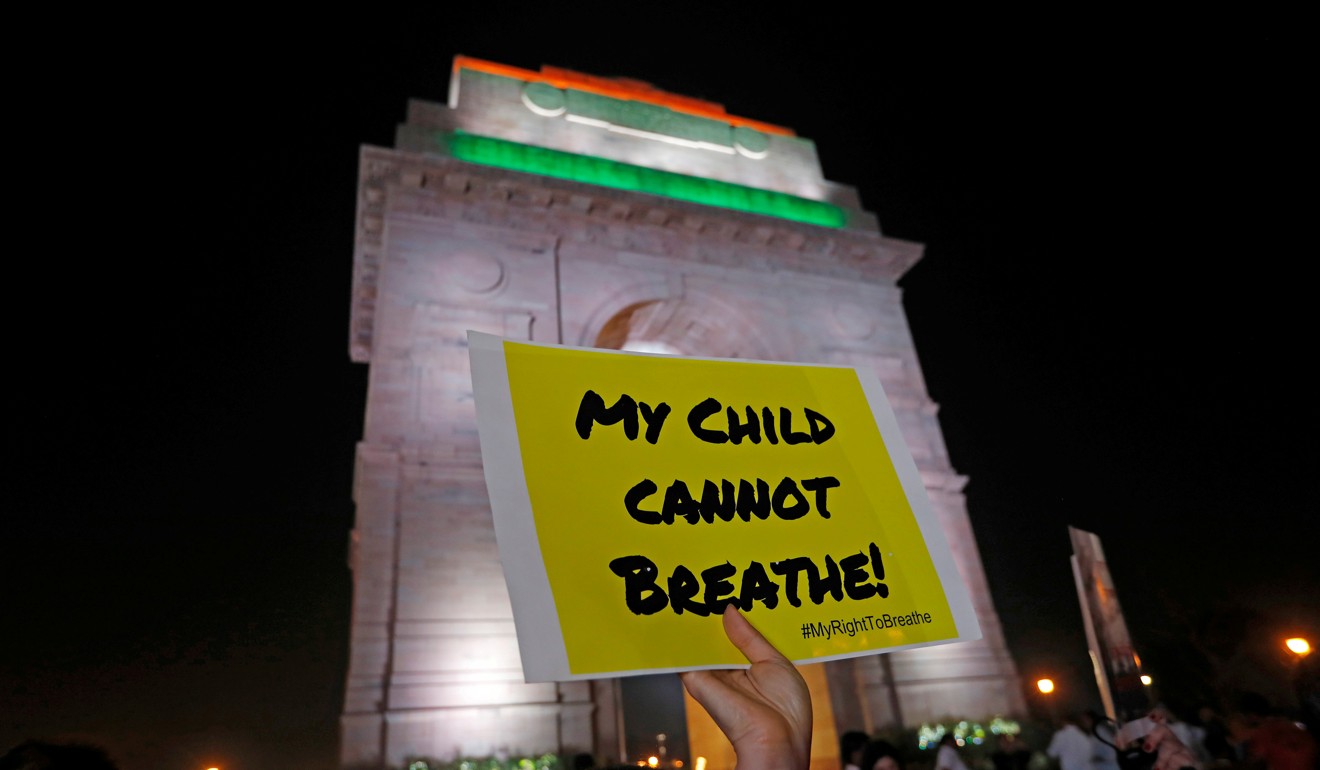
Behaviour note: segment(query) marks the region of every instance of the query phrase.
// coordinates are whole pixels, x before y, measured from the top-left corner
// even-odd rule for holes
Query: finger
[[[706,707],[710,689],[714,683],[714,679],[708,671],[689,671],[680,673],[680,679],[688,692],[701,706]]]
[[[779,652],[737,609],[730,605],[726,607],[722,618],[725,631],[730,640],[751,663],[778,661],[787,661],[786,657]]]
[[[1157,748],[1173,737],[1172,732],[1165,726],[1161,724],[1157,726],[1146,736],[1142,746],[1143,751],[1150,752],[1157,750]]]
[[[680,678],[686,690],[698,704],[702,706],[726,735],[730,736],[738,730],[739,725],[735,724],[738,712],[729,686],[715,671],[703,670],[680,673]]]
[[[1181,770],[1186,767],[1195,767],[1195,762],[1191,755],[1184,749],[1179,749],[1172,752],[1164,752],[1162,751],[1155,765],[1155,770]]]

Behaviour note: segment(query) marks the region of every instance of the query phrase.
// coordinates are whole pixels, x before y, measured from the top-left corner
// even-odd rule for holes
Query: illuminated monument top
[[[730,115],[719,104],[671,94],[636,80],[599,78],[548,66],[538,72],[458,56],[453,67],[448,107],[416,102],[411,105],[408,123],[400,128],[396,146],[403,150],[446,155],[465,161],[660,196],[828,227],[877,228],[873,218],[861,209],[855,190],[824,180],[813,143],[780,126]],[[604,130],[583,132],[584,125]]]

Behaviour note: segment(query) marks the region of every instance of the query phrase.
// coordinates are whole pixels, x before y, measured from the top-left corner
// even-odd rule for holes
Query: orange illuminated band
[[[464,69],[530,82],[540,82],[562,89],[572,89],[616,99],[636,101],[664,107],[680,113],[719,121],[734,126],[742,126],[766,133],[784,136],[796,136],[792,129],[755,120],[728,115],[721,104],[665,92],[641,81],[595,77],[560,68],[545,66],[539,72],[460,55],[455,57],[453,68],[455,74]]]

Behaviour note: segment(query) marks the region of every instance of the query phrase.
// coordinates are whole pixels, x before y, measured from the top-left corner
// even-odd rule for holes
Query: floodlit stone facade
[[[961,490],[966,480],[950,466],[933,404],[925,388],[895,281],[921,257],[920,245],[885,237],[851,189],[824,181],[811,142],[748,121],[735,126],[712,105],[693,122],[659,120],[689,104],[649,105],[647,114],[602,112],[611,105],[574,107],[575,88],[599,99],[650,99],[642,84],[588,79],[557,71],[526,73],[459,59],[448,106],[414,102],[393,149],[364,147],[361,156],[350,339],[350,356],[370,367],[365,429],[357,454],[351,653],[342,726],[343,766],[401,765],[405,757],[590,751],[601,761],[619,760],[623,722],[617,681],[523,684],[509,603],[495,542],[481,464],[465,338],[468,329],[541,342],[616,348],[646,346],[692,355],[851,365],[876,371],[886,390],[974,600],[984,640],[826,664],[830,701],[838,728],[869,730],[949,716],[979,717],[1024,712],[1020,685],[991,601]],[[841,213],[842,227],[821,226],[455,158],[449,136],[471,134],[829,203]]]

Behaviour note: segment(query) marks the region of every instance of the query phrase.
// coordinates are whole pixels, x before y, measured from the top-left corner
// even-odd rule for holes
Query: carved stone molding
[[[388,214],[401,213],[471,222],[620,249],[737,267],[754,262],[775,270],[793,271],[851,281],[892,284],[921,258],[922,245],[856,229],[833,229],[540,176],[476,165],[448,158],[364,146],[361,154],[350,332],[350,356],[361,363],[370,359],[379,263]]]

